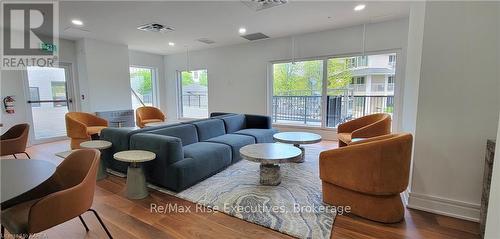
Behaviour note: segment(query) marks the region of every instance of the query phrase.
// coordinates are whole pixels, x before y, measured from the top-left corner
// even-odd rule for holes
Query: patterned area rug
[[[149,185],[153,188],[230,215],[298,238],[330,238],[331,230],[336,214],[333,208],[323,204],[321,193],[321,182],[319,178],[318,160],[313,161],[310,160],[299,164],[281,164],[282,183],[277,186],[263,186],[259,184],[259,164],[243,160],[229,167],[223,171],[177,194]]]

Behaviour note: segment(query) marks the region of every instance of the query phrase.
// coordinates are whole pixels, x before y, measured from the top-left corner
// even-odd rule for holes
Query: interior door
[[[66,138],[65,115],[68,111],[73,111],[73,85],[71,68],[71,64],[65,64],[61,63],[59,67],[28,67],[27,71],[28,101],[27,101],[29,110],[28,114],[31,114],[32,123],[31,126],[31,142],[35,144],[59,140]]]

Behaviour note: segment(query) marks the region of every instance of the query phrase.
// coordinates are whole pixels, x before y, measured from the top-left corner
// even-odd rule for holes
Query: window
[[[380,55],[356,56],[321,60],[301,61],[294,64],[290,62],[273,64],[272,71],[273,96],[271,108],[273,122],[277,123],[312,126],[336,127],[341,123],[370,114],[381,112],[393,113],[394,99],[395,68],[388,64],[389,56],[394,54],[378,54]],[[323,64],[327,67],[327,75],[323,75]],[[386,83],[386,79],[389,79],[390,83]]]
[[[394,82],[395,76],[393,75],[389,75],[388,78],[388,84],[394,84]]]
[[[156,106],[156,89],[154,69],[153,68],[137,67],[130,67],[131,96],[132,102],[132,106],[134,110],[142,106]]]
[[[273,64],[273,118],[274,122],[320,126],[321,124],[321,97],[323,74],[323,62],[320,60],[308,61],[296,62],[295,64],[289,63]]]
[[[40,101],[40,98],[39,87],[29,87],[30,99],[32,101]],[[34,107],[39,107],[42,105],[39,103],[31,103],[31,106]]]
[[[51,81],[52,97],[53,100],[66,100],[66,82],[64,81]],[[67,106],[67,102],[54,102],[53,105],[55,107],[65,107]]]
[[[191,71],[185,71],[179,72],[178,76],[179,86],[179,118],[203,118],[208,117],[208,77],[206,68],[201,70]]]
[[[368,61],[366,56],[356,56],[358,57],[353,57],[347,58],[345,59],[346,63],[346,68],[354,68],[365,67],[368,65]]]

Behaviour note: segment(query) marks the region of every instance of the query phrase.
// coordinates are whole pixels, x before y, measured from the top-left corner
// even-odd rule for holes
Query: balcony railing
[[[370,114],[383,112],[392,114],[394,105],[394,96],[327,96],[326,127],[335,127],[341,123]],[[294,124],[319,125],[321,121],[321,96],[273,96],[273,109],[272,116],[273,122],[282,122]]]

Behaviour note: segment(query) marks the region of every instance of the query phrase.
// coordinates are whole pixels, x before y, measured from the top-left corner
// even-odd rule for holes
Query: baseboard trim
[[[475,222],[479,222],[480,210],[480,205],[461,201],[454,200],[433,196],[409,192],[408,201],[407,207],[410,208],[447,216]]]

